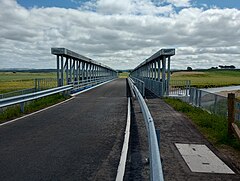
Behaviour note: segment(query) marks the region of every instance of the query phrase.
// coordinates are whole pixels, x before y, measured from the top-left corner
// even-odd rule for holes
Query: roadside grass
[[[168,98],[164,98],[165,102],[172,106],[175,110],[183,113],[189,118],[190,118],[197,127],[203,134],[206,138],[216,146],[227,145],[232,147],[240,153],[240,142],[234,137],[229,137],[227,133],[228,133],[228,123],[226,118],[213,114],[208,113],[208,112],[203,110],[200,108],[194,107],[180,100],[176,99]]]
[[[191,71],[189,72],[185,71],[175,72],[171,75],[171,79],[174,80],[191,80],[191,86],[199,88],[219,87],[223,86],[240,85],[240,70],[208,70],[206,71]]]
[[[128,72],[123,72],[118,74],[120,75],[117,77],[122,78],[128,78],[130,73]]]
[[[38,99],[25,104],[24,111],[24,113],[23,114],[20,110],[20,105],[18,105],[12,106],[2,110],[2,112],[0,112],[0,123],[2,123],[8,121],[12,119],[17,118],[22,116],[39,110],[45,108],[63,101],[69,98],[69,96],[65,96],[61,94],[56,94],[54,95],[53,95]]]

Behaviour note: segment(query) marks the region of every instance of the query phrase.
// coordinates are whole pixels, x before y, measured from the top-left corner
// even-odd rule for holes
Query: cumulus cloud
[[[221,64],[233,64],[240,69],[240,54],[239,50],[240,46],[240,11],[236,9],[205,9],[189,7],[183,8],[177,13],[171,5],[160,6],[149,0],[125,0],[120,3],[113,4],[110,0],[89,1],[77,9],[53,8],[37,8],[27,9],[21,6],[14,0],[2,0],[0,3],[0,49],[1,53],[0,62],[0,68],[56,68],[55,57],[50,54],[50,47],[65,47],[117,69],[133,68],[161,48],[176,48],[176,54],[172,59],[172,68],[179,69],[184,69],[188,66],[195,68],[207,68]],[[180,1],[185,3],[190,1]]]
[[[119,1],[109,0],[97,0],[95,1],[88,1],[82,5],[80,9],[83,10],[90,10],[95,11],[98,13],[107,15],[111,14],[112,15],[114,14],[143,15],[149,14],[153,15],[157,15],[161,14],[163,15],[167,15],[174,11],[172,5],[158,6],[153,1],[149,0],[123,0]]]
[[[190,1],[192,0],[166,0],[166,2],[170,3],[177,7],[189,7],[191,5]]]

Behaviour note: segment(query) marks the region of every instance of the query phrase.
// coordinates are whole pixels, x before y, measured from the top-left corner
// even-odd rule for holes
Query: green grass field
[[[218,87],[225,86],[236,85],[240,85],[240,71],[234,70],[235,71],[227,70],[211,70],[207,71],[192,71],[188,72],[184,71],[180,72],[175,72],[171,75],[171,79],[174,80],[191,80],[191,86],[199,88]]]
[[[130,73],[128,72],[123,72],[118,74],[120,75],[117,77],[122,78],[128,78]]]
[[[171,79],[174,80],[191,80],[191,86],[197,87],[199,88],[216,87],[234,85],[240,85],[240,71],[220,70],[213,70],[209,71],[194,71],[188,72],[184,71],[180,72],[175,72],[171,75]],[[0,72],[0,94],[17,90],[20,90],[34,87],[34,79],[37,78],[56,78],[56,72],[42,73],[19,72],[14,73],[12,72]],[[130,75],[129,74],[128,72],[123,72],[119,74],[119,78],[126,78]]]
[[[9,92],[17,90],[27,89],[29,88],[33,88],[35,85],[34,79],[39,78],[56,78],[56,74],[55,72],[43,73],[39,73],[21,72],[15,72],[17,73],[9,72],[0,72],[0,94]]]

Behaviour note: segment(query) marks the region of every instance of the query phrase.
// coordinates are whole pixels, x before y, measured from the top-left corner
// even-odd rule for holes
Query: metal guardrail
[[[47,96],[62,92],[67,91],[72,89],[74,87],[71,85],[66,85],[68,86],[64,86],[51,89],[46,90],[33,93],[17,96],[12,97],[3,99],[0,100],[0,108],[1,108],[17,104],[22,104],[21,106],[21,110],[23,110],[23,103],[29,101],[30,101]]]
[[[144,81],[141,80],[137,78],[133,77],[130,78],[134,81],[134,83],[137,87],[141,93],[143,97],[144,95],[145,97],[145,85]]]
[[[0,99],[2,99],[10,97],[22,95],[31,93],[36,92],[36,89],[34,88],[28,88],[30,89],[26,89],[14,91],[6,93],[0,94]]]
[[[160,155],[159,147],[157,139],[156,132],[153,119],[147,106],[141,94],[135,85],[132,85],[132,87],[134,91],[140,105],[144,118],[147,129],[149,144],[150,163],[150,179],[153,181],[162,181],[164,180],[163,175],[161,160]],[[133,79],[129,78],[130,81],[133,81],[131,80]]]

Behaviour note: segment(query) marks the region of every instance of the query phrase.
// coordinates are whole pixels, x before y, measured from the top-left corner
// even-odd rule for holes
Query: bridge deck
[[[116,171],[120,155],[126,119],[127,111],[126,84],[125,79],[118,79],[114,81],[79,95],[67,102],[39,113],[33,115],[19,120],[13,123],[6,125],[0,127],[0,180],[99,180],[114,180],[116,175]]]

